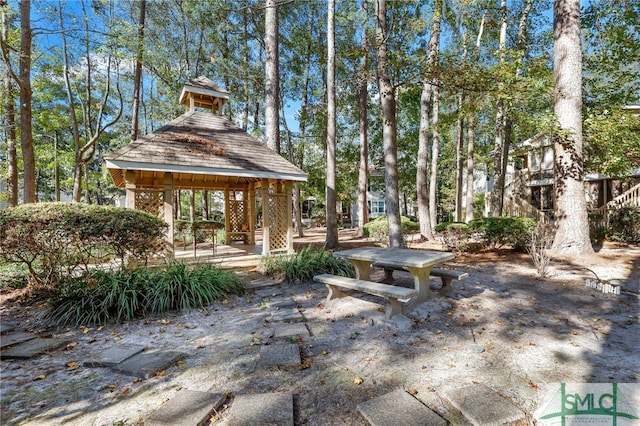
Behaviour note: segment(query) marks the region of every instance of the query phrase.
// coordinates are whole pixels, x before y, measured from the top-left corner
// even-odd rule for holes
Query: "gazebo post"
[[[165,173],[163,178],[164,190],[163,198],[164,202],[164,220],[169,225],[166,233],[167,253],[173,258],[175,254],[174,239],[174,194],[173,173]]]
[[[248,244],[255,245],[255,233],[256,217],[255,210],[256,212],[255,199],[255,187],[253,182],[248,184],[247,198],[246,205],[248,212],[248,219],[249,231]]]
[[[229,189],[229,185],[225,185],[224,193],[225,207],[225,237],[227,245],[231,244],[231,237],[230,233],[231,227],[230,216]]]
[[[269,212],[269,192],[270,184],[268,179],[262,179],[261,195],[262,201],[263,244],[262,255],[265,256],[270,254],[270,226],[271,220]]]
[[[135,173],[132,171],[125,171],[125,189],[126,193],[125,198],[125,204],[126,208],[134,209],[136,208],[135,203],[135,191],[136,187],[135,178]]]
[[[293,240],[293,235],[294,233],[292,220],[293,214],[293,204],[292,206],[293,198],[293,183],[290,181],[286,181],[285,183],[287,202],[287,206],[286,217],[288,218],[287,223],[287,250],[289,254],[294,253]]]

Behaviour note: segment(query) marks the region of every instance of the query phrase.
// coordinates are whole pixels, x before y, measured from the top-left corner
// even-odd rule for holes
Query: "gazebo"
[[[182,189],[219,191],[224,192],[226,244],[241,241],[246,244],[254,244],[257,221],[257,197],[261,200],[262,233],[262,255],[278,252],[293,252],[292,205],[292,190],[294,182],[305,182],[308,175],[220,114],[229,97],[228,92],[205,77],[198,77],[185,84],[179,102],[187,106],[187,112],[152,133],[144,136],[118,150],[106,158],[106,166],[116,186],[126,189],[126,207],[145,211],[163,218],[169,225],[166,237],[169,251],[174,254],[174,191]],[[210,111],[196,111],[196,106]]]

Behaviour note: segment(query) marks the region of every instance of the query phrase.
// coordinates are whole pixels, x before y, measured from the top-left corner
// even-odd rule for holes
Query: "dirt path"
[[[530,414],[548,394],[551,384],[561,382],[637,382],[640,375],[640,316],[638,291],[640,286],[640,249],[611,246],[586,262],[554,261],[552,278],[540,281],[526,254],[464,254],[448,265],[469,271],[469,278],[455,285],[450,298],[429,301],[410,313],[411,323],[406,331],[383,322],[382,300],[367,296],[340,299],[326,306],[326,287],[314,283],[277,285],[260,298],[254,293],[218,302],[207,308],[138,320],[127,324],[61,330],[44,328],[37,320],[38,306],[18,306],[5,300],[0,306],[1,322],[18,320],[20,329],[66,337],[75,343],[68,348],[28,360],[4,360],[0,363],[3,424],[53,425],[62,423],[86,425],[141,424],[144,418],[182,388],[227,394],[232,405],[233,395],[270,392],[293,392],[296,424],[321,425],[367,424],[355,408],[359,403],[402,387],[453,424],[465,424],[464,418],[441,397],[447,388],[483,382]],[[142,381],[106,369],[82,367],[82,360],[115,345],[143,344],[150,348],[165,348],[188,353],[183,362]],[[310,333],[298,340],[304,364],[298,369],[262,368],[256,365],[261,345],[274,343],[276,300],[293,299]],[[584,279],[593,275],[582,267],[587,266],[604,278],[625,278],[628,291],[619,296],[604,294],[584,286]],[[322,243],[322,238],[312,233],[299,244]],[[349,235],[343,245],[371,244]],[[410,276],[399,274],[398,281],[410,282]],[[257,278],[255,273],[248,274],[247,281]],[[216,418],[224,418],[224,410]]]

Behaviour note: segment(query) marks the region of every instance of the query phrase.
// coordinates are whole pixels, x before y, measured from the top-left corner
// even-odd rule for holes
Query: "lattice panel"
[[[157,217],[164,220],[164,190],[153,190],[135,189],[135,209],[146,212]],[[165,239],[160,239],[153,244],[153,252],[157,254],[166,251],[167,248]]]
[[[288,249],[287,240],[288,223],[287,212],[287,204],[289,197],[285,194],[270,194],[268,202],[270,225],[269,235],[270,237],[270,249],[273,250]]]
[[[135,190],[135,209],[140,210],[161,218],[164,219],[164,202],[163,191],[155,190]]]
[[[247,231],[242,229],[243,225],[248,226],[245,219],[246,215],[245,213],[246,207],[244,200],[228,200],[229,206],[229,212],[230,232],[238,232]]]

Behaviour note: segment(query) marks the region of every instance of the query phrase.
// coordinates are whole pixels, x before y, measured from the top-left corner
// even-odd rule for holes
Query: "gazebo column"
[[[231,228],[230,207],[229,196],[230,194],[229,187],[230,186],[226,185],[224,190],[225,210],[225,234],[226,244],[229,245],[231,244]]]
[[[136,186],[135,177],[135,173],[131,171],[125,171],[125,208],[136,209],[135,200],[135,192]]]
[[[171,257],[173,257],[175,252],[174,241],[174,192],[173,173],[165,173],[163,179],[164,191],[163,195],[164,207],[164,219],[168,226],[166,233],[167,250]]]
[[[256,216],[255,193],[255,188],[253,183],[249,183],[248,186],[247,196],[245,205],[246,205],[248,216],[249,234],[247,243],[251,245],[255,245],[255,238]]]
[[[289,254],[294,253],[293,240],[294,233],[292,220],[293,216],[293,184],[290,180],[285,183],[287,206],[286,212],[287,224],[287,250]]]
[[[263,238],[263,242],[262,255],[265,256],[270,254],[270,225],[271,221],[269,207],[269,187],[270,187],[268,179],[263,179],[261,188],[262,208]]]

